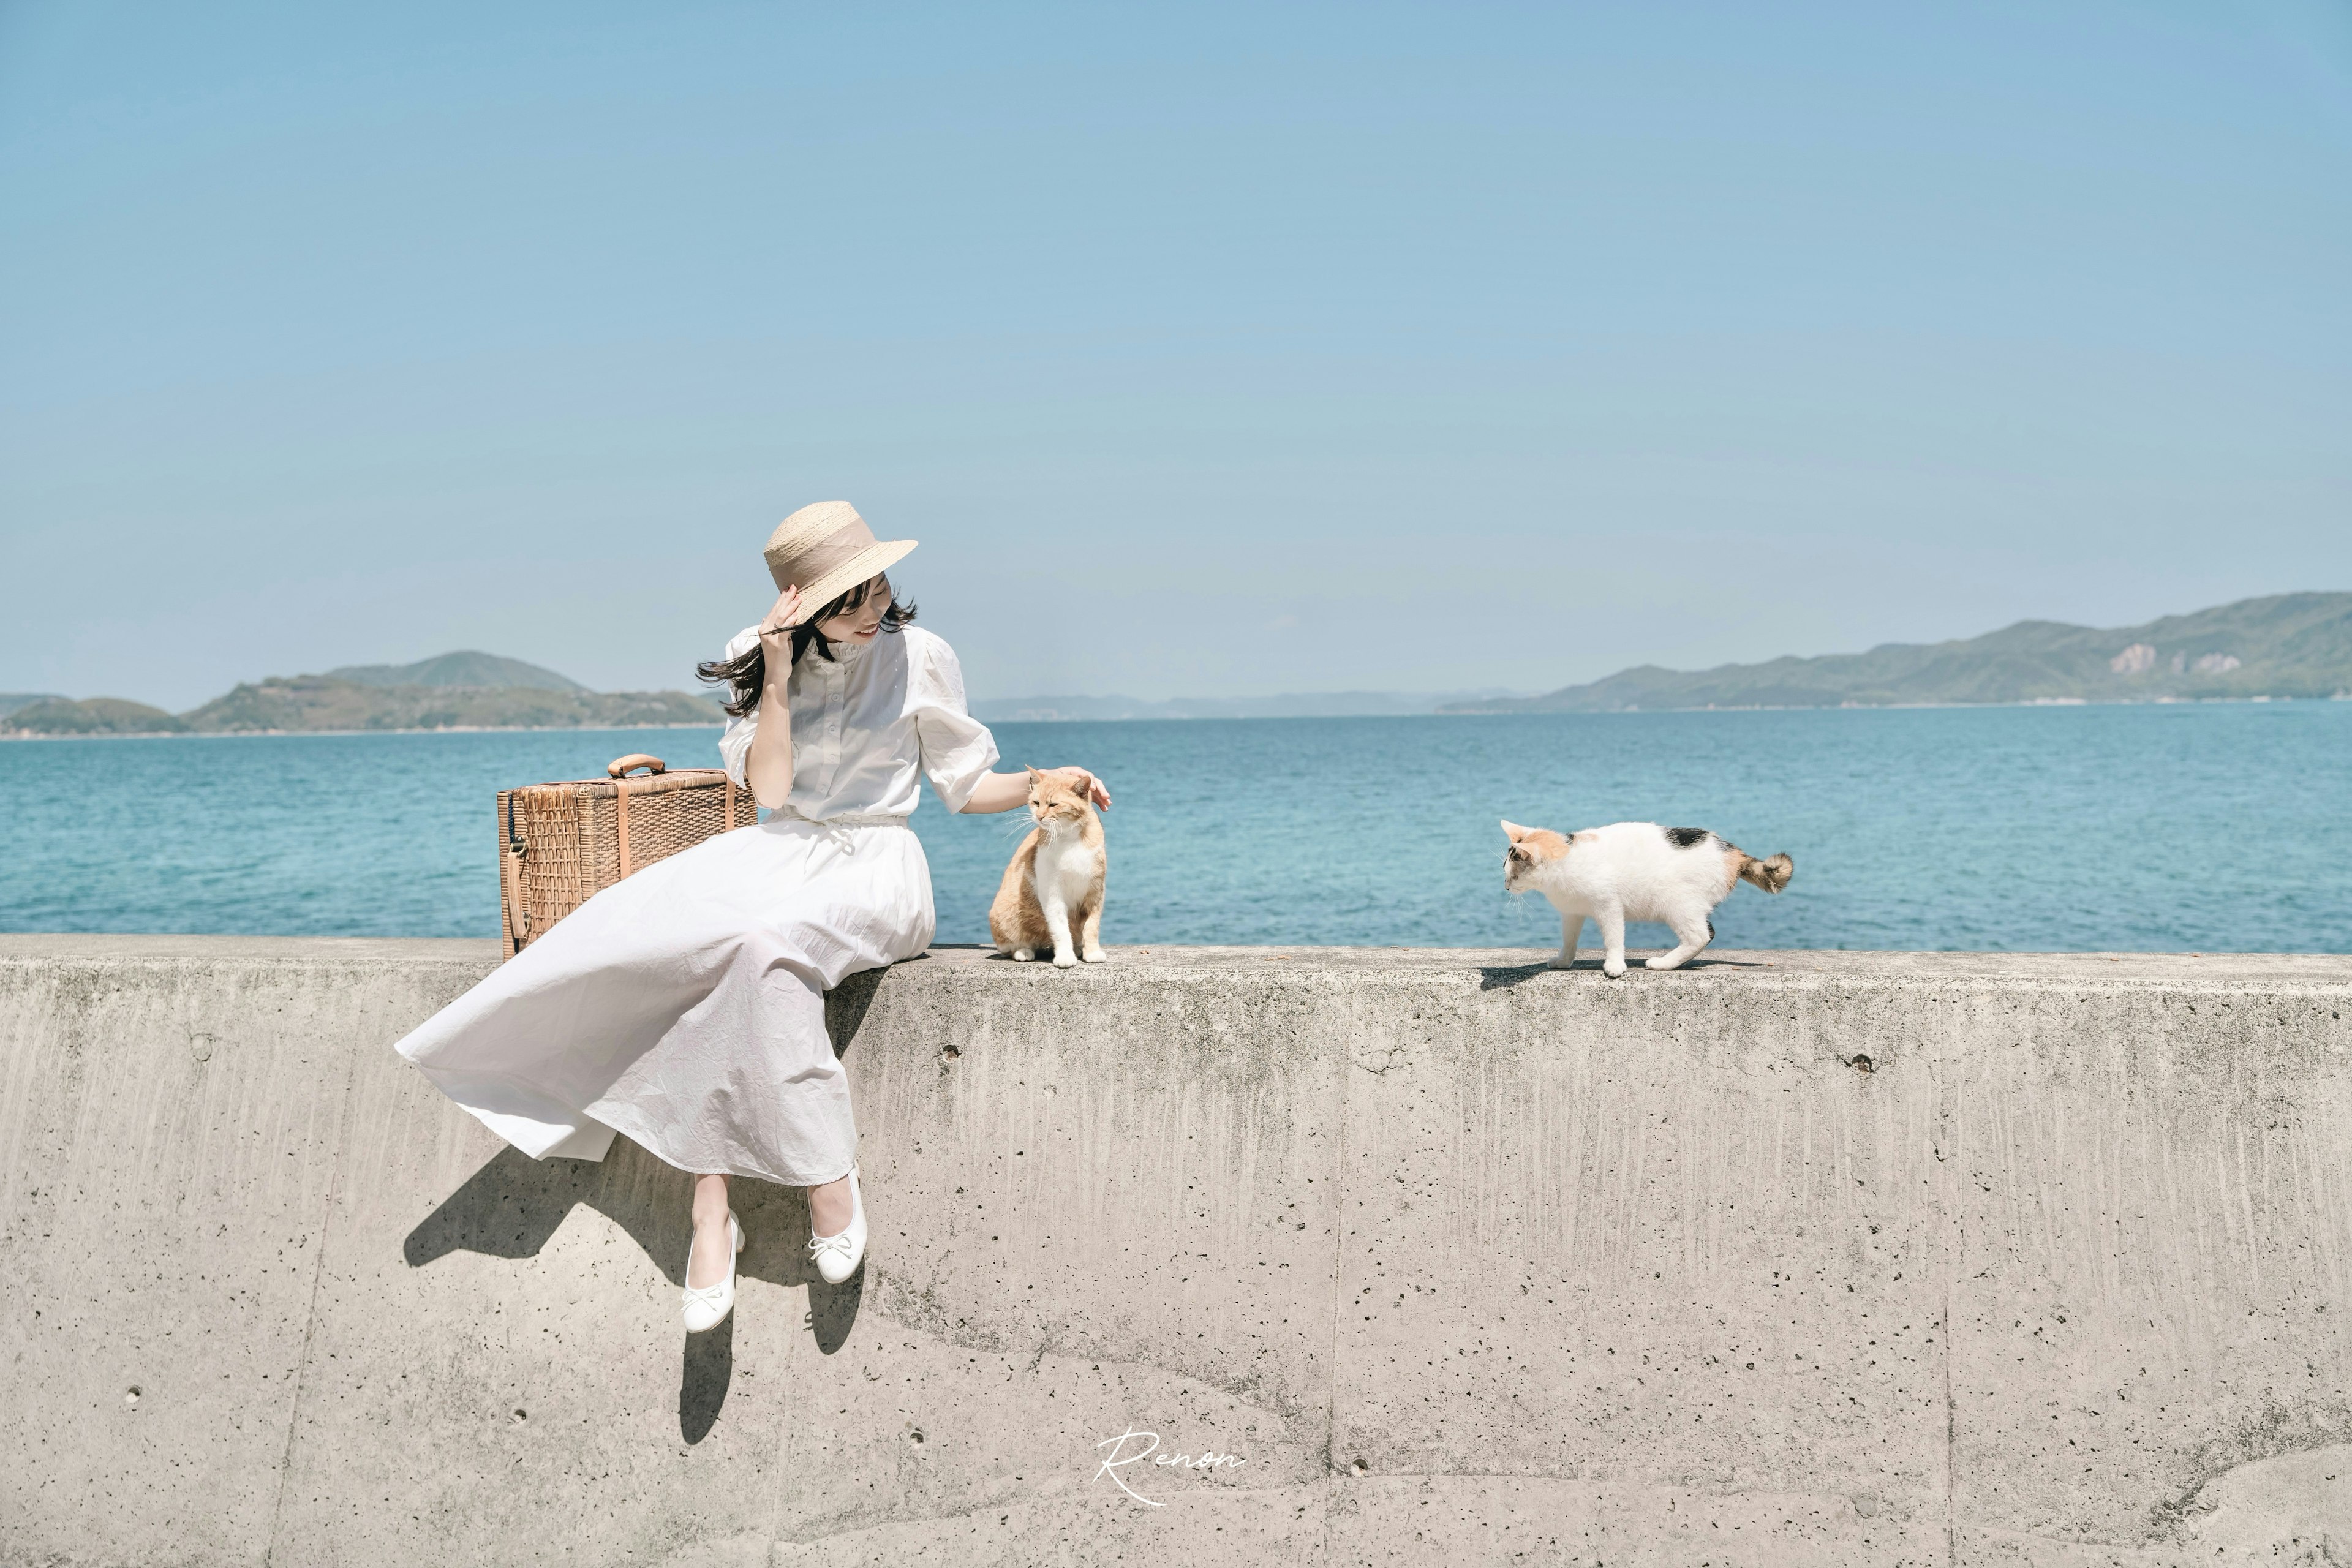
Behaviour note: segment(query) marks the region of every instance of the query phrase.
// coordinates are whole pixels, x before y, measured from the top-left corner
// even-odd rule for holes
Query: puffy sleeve
[[[978,784],[1000,759],[991,731],[968,714],[960,662],[945,641],[919,628],[908,628],[908,702],[919,743],[922,770],[943,804],[950,811],[961,812]]]
[[[719,742],[723,766],[737,786],[748,789],[746,772],[748,755],[757,729],[758,710],[756,707],[741,716],[730,718]],[[731,659],[749,652],[759,641],[757,626],[744,629],[729,640],[721,658]]]

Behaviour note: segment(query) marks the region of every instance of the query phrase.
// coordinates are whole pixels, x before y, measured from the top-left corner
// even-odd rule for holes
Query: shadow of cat
[[[1480,966],[1480,990],[1490,991],[1512,988],[1549,973],[1590,972],[1599,973],[1603,961],[1598,953],[1580,956],[1568,971],[1556,970],[1548,963],[1505,966]],[[1642,962],[1645,954],[1628,952],[1628,973],[1635,970],[1664,975],[1714,967],[1769,967],[1761,962],[1709,957],[1702,953],[1683,963],[1678,971],[1647,971]]]

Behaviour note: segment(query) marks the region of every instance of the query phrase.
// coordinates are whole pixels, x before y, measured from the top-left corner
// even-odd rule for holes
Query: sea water
[[[1797,873],[1779,898],[1740,885],[1715,916],[1726,946],[1907,949],[2352,952],[2352,703],[2306,703],[1001,724],[995,731],[1008,765],[1084,763],[1114,789],[1106,942],[1116,943],[1549,945],[1558,934],[1548,906],[1502,893],[1500,818],[1565,829],[1633,818],[1711,828],[1754,854],[1791,853]],[[70,740],[0,743],[0,930],[489,937],[499,930],[494,792],[514,784],[597,775],[613,756],[645,750],[679,767],[716,764],[716,729]],[[985,910],[1026,817],[950,817],[929,795],[913,820],[932,863],[941,942],[985,942]]]

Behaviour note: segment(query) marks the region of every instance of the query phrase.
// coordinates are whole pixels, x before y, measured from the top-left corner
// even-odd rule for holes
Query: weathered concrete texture
[[[1402,950],[1118,950],[1110,965],[1063,973],[953,949],[845,986],[830,1009],[857,1081],[874,1251],[862,1279],[831,1290],[803,1268],[801,1194],[738,1184],[745,1279],[733,1321],[690,1342],[677,1323],[688,1181],[623,1142],[603,1165],[521,1159],[429,1089],[388,1045],[496,963],[490,943],[0,937],[1,1564],[499,1563],[736,1564],[1219,1563],[2318,1563],[2351,1559],[2352,959],[1727,953],[1676,974],[1545,972],[1528,954]],[[1147,1462],[1101,1475],[1102,1443],[1131,1431],[1242,1463],[1181,1471]]]

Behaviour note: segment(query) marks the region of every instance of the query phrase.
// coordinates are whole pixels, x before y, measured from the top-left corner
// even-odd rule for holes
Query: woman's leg
[[[696,1177],[693,1199],[693,1244],[685,1284],[691,1289],[704,1289],[725,1280],[732,1263],[732,1247],[728,1224],[730,1209],[726,1174],[706,1174]]]
[[[828,1184],[808,1189],[812,1232],[815,1236],[836,1236],[849,1228],[854,1214],[848,1176],[845,1175]]]

